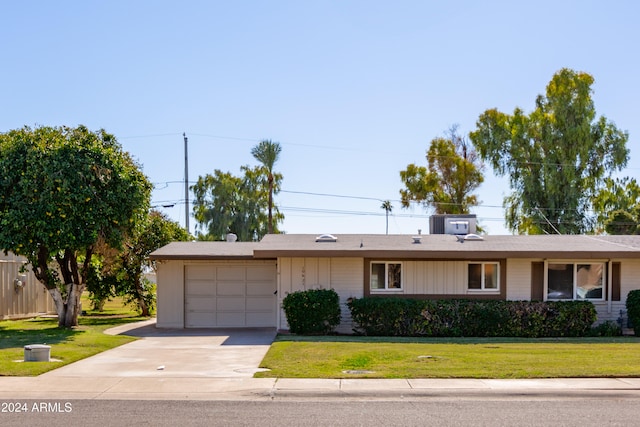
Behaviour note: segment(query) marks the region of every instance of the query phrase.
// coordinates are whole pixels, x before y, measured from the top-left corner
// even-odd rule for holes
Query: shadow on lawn
[[[57,319],[46,319],[47,321],[38,322],[38,328],[19,328],[0,326],[0,349],[20,347],[31,344],[55,344],[67,341],[79,333],[84,333],[84,331],[76,329],[60,328],[57,324]]]
[[[79,335],[86,333],[86,328],[98,327],[101,329],[105,329],[127,323],[149,319],[145,317],[135,316],[83,316],[79,318],[79,326],[72,328],[59,327],[57,318],[51,317],[31,319],[27,321],[17,321],[13,324],[12,321],[0,322],[0,349],[23,347],[30,344],[56,344],[68,341]]]

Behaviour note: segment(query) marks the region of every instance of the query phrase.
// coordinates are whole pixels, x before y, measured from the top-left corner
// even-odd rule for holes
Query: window
[[[468,290],[478,290],[495,291],[499,290],[499,264],[496,262],[485,262],[481,263],[468,263]]]
[[[547,266],[547,300],[571,300],[575,299],[580,300],[586,299],[593,300],[604,300],[604,295],[605,265],[603,262],[591,263],[564,263],[550,262]]]
[[[371,290],[402,290],[402,264],[395,262],[371,262],[370,287]]]

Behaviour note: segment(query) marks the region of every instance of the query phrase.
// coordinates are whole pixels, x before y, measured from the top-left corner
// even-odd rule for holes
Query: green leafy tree
[[[105,245],[96,250],[101,256],[101,265],[95,269],[88,286],[94,306],[99,309],[103,305],[105,300],[117,295],[124,296],[125,302],[135,305],[143,316],[150,316],[155,306],[155,285],[145,278],[145,273],[155,271],[155,263],[149,260],[149,255],[155,250],[173,241],[189,241],[191,237],[186,229],[160,212],[152,210],[146,218],[137,225],[125,239],[124,243],[120,249],[113,248]]]
[[[457,133],[457,127],[453,126],[446,138],[439,137],[432,140],[426,156],[428,163],[427,167],[409,164],[406,170],[399,172],[405,188],[400,190],[402,207],[406,208],[410,206],[411,202],[418,202],[425,206],[434,208],[436,214],[468,214],[471,207],[478,204],[477,196],[473,193],[483,181],[483,167],[475,151],[462,136]]]
[[[82,125],[76,128],[62,127],[26,127],[0,134],[0,247],[5,251],[11,251],[26,258],[36,277],[47,289],[54,301],[60,326],[71,327],[76,325],[80,307],[80,296],[85,288],[96,245],[101,240],[114,247],[119,247],[124,238],[146,214],[149,203],[151,184],[128,154],[124,152],[114,136],[102,130],[92,132]]]
[[[482,159],[489,162],[499,176],[509,175],[512,193],[505,198],[506,221],[509,228],[520,233],[535,234],[549,233],[576,234],[592,232],[596,222],[590,214],[592,200],[607,177],[627,164],[629,152],[626,146],[628,134],[620,130],[603,116],[597,118],[592,96],[593,77],[586,73],[563,69],[554,75],[546,89],[546,94],[537,96],[535,110],[527,115],[518,107],[511,115],[492,109],[485,111],[477,120],[477,129],[469,135]]]
[[[269,185],[265,178],[268,174],[265,167],[253,167],[244,166],[240,168],[244,176],[235,176],[228,172],[215,170],[213,175],[209,174],[199,178],[196,184],[191,187],[195,197],[193,210],[196,221],[197,235],[198,240],[224,240],[227,234],[231,232],[237,235],[240,241],[257,241],[269,232],[269,221],[267,213],[269,204]],[[285,218],[275,207],[272,215],[274,223],[272,232],[278,233],[277,224]],[[275,194],[279,191],[282,178],[281,174],[274,173],[272,187]]]
[[[253,147],[251,152],[255,159],[261,162],[267,175],[268,189],[268,233],[272,234],[274,231],[272,209],[273,211],[274,179],[275,181],[273,169],[279,157],[282,148],[278,142],[273,142],[270,140],[262,140],[257,146]]]
[[[598,231],[605,230],[607,234],[640,234],[640,186],[634,178],[626,177],[619,179],[615,179],[609,178],[605,180],[603,187],[598,193],[593,201],[593,207],[597,217]]]

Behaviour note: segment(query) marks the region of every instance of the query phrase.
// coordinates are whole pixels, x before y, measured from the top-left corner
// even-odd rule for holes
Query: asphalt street
[[[564,396],[560,393],[540,396],[512,395],[437,396],[395,401],[340,399],[296,399],[253,401],[142,401],[93,400],[51,401],[26,400],[13,402],[27,409],[23,412],[0,412],[0,424],[4,427],[44,426],[53,427],[90,425],[111,426],[262,426],[266,427],[301,426],[500,426],[627,426],[638,425],[638,405],[640,398],[636,393],[615,393],[607,392]]]

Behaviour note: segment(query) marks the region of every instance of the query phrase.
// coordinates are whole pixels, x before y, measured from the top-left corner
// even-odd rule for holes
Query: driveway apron
[[[260,369],[258,367],[274,339],[276,334],[275,328],[185,329],[157,329],[154,320],[116,328],[106,333],[130,335],[141,338],[132,342],[46,373],[41,377],[133,377],[172,378],[249,378]]]

